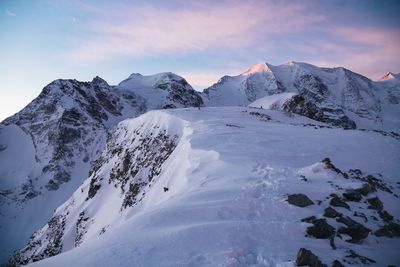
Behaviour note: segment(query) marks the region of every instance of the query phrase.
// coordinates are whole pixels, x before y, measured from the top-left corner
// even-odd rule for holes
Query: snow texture
[[[396,248],[400,245],[400,239],[380,236],[376,232],[389,222],[397,224],[400,212],[398,204],[399,139],[372,131],[348,130],[336,128],[293,114],[289,116],[283,112],[250,108],[219,108],[185,109],[150,112],[136,119],[121,122],[101,158],[102,163],[76,191],[68,201],[57,209],[52,219],[63,217],[67,225],[61,237],[61,254],[38,262],[31,266],[64,266],[68,265],[101,266],[128,266],[132,264],[146,266],[294,266],[298,250],[303,247],[309,249],[328,265],[337,259],[344,263],[362,264],[350,251],[374,260],[373,266],[395,264],[400,261]],[[111,173],[118,168],[125,149],[132,151],[141,146],[138,137],[157,136],[161,131],[175,143],[171,154],[162,160],[160,172],[148,179],[150,166],[144,165],[128,177],[126,186],[141,177],[147,184],[136,191],[140,200],[127,208],[122,204],[129,192],[113,181]],[[330,238],[316,238],[306,233],[314,222],[301,220],[311,216],[325,219],[337,235],[333,236],[334,250]],[[54,236],[47,225],[34,234],[31,244],[16,257],[30,257],[48,245],[49,236]],[[370,183],[371,189],[357,201],[343,200],[350,208],[332,206],[333,193],[342,199],[349,190],[361,188],[365,183]],[[305,207],[294,206],[287,202],[288,194],[305,194],[315,204]],[[386,212],[394,217],[387,222],[380,217],[379,210],[370,208],[367,199],[379,197]],[[367,236],[354,244],[351,240],[352,231],[363,229],[359,224],[368,229]],[[331,206],[343,215],[336,218],[324,217],[324,210]],[[94,197],[87,199],[92,181],[100,185]],[[83,233],[76,245],[77,233]]]

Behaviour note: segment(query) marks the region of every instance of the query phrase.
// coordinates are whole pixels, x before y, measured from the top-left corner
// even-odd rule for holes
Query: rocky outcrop
[[[327,265],[322,263],[320,259],[314,254],[313,254],[311,250],[308,250],[304,248],[301,248],[298,252],[296,260],[296,265],[299,266],[319,267],[327,267]]]
[[[57,210],[49,221],[47,225],[35,232],[26,246],[14,255],[12,263],[16,265],[26,264],[35,260],[50,257],[78,246],[85,242],[87,235],[99,235],[105,232],[113,221],[123,217],[126,212],[141,202],[149,189],[156,182],[162,171],[166,162],[173,152],[180,141],[183,131],[183,122],[167,115],[154,113],[134,120],[127,120],[120,124],[110,138],[102,155],[95,161],[88,177],[82,186],[76,190],[72,197]],[[100,210],[93,212],[99,206],[111,196],[114,202],[113,209]],[[181,126],[176,129],[170,129],[158,119],[163,115],[165,120],[176,120],[174,126]],[[62,224],[68,221],[69,226],[74,227],[75,231],[64,231]],[[75,240],[73,246],[68,240]],[[99,226],[98,221],[105,224]]]
[[[288,195],[288,200],[287,198],[288,203],[299,207],[306,207],[314,204],[312,200],[311,200],[305,195],[300,193],[298,194],[294,194]]]

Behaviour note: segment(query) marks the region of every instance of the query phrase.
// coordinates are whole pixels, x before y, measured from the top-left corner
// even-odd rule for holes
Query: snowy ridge
[[[57,209],[48,224],[34,234],[28,244],[14,259],[19,264],[25,264],[29,261],[35,261],[67,251],[79,246],[87,240],[100,235],[122,223],[132,215],[130,211],[132,207],[140,204],[150,187],[164,176],[177,175],[176,168],[173,164],[168,164],[168,157],[174,157],[174,150],[178,150],[179,154],[185,146],[184,141],[186,135],[190,134],[189,130],[185,128],[185,122],[168,114],[157,112],[150,112],[134,120],[125,120],[119,124],[102,155],[96,161],[91,169],[89,178],[80,186],[68,201]],[[176,191],[181,185],[169,183],[164,178],[165,186],[172,186]],[[174,193],[172,189],[168,196]],[[156,188],[160,191],[164,188]],[[158,202],[162,201],[159,196]]]
[[[395,80],[400,80],[400,73],[396,74],[395,74],[391,72],[387,72],[386,74],[381,77],[379,81]]]
[[[166,72],[153,75],[145,76],[138,74],[133,74],[127,79],[121,82],[117,87],[121,90],[135,92],[135,94],[145,98],[148,110],[164,108],[168,108],[202,106],[203,102],[199,94],[189,85],[185,79],[173,73]]]
[[[140,100],[133,94],[118,95],[102,78],[97,77],[91,82],[79,82],[75,80],[58,80],[51,83],[44,88],[39,96],[20,112],[2,122],[1,126],[0,141],[5,148],[0,155],[1,182],[0,213],[2,224],[0,228],[0,232],[7,246],[2,246],[0,253],[0,262],[6,260],[11,252],[25,243],[34,230],[47,220],[55,208],[67,199],[87,175],[92,162],[103,150],[108,134],[108,130],[117,122],[129,116],[134,116],[144,111]],[[24,150],[19,150],[18,144],[24,144]],[[39,206],[41,213],[36,212]]]
[[[164,73],[151,76],[131,75],[127,81],[121,83],[121,87],[108,85],[103,79],[96,77],[90,82],[81,82],[74,80],[56,80],[45,87],[39,96],[17,114],[4,120],[0,125],[0,217],[2,221],[0,232],[6,245],[0,247],[0,262],[4,262],[14,250],[26,243],[33,232],[46,222],[55,208],[71,196],[71,195],[86,177],[93,162],[102,152],[110,132],[117,123],[127,118],[135,117],[151,109],[193,106],[202,106],[201,98],[183,78],[171,73]],[[151,83],[131,79],[138,76],[145,80],[154,79]],[[36,213],[37,207],[41,207],[42,213]]]
[[[238,76],[225,76],[212,86],[204,90],[203,97],[207,106],[246,106],[258,99],[270,95],[288,92],[300,95],[307,101],[311,102],[323,111],[323,116],[338,125],[343,125],[343,127],[373,129],[391,131],[397,131],[400,127],[400,121],[393,118],[395,113],[399,111],[399,107],[395,102],[399,100],[400,84],[391,85],[391,90],[385,89],[389,86],[381,82],[374,82],[369,79],[344,68],[320,68],[306,63],[291,62],[276,66],[265,63],[257,64]]]
[[[234,107],[224,108],[182,109],[152,112],[133,120],[121,123],[98,162],[92,169],[91,175],[69,200],[58,209],[53,217],[65,216],[65,227],[60,227],[62,248],[55,252],[69,251],[37,262],[31,266],[62,266],[74,264],[89,266],[130,266],[132,262],[141,266],[218,266],[294,266],[299,248],[309,249],[326,265],[338,260],[344,264],[363,264],[363,260],[374,266],[393,264],[400,260],[396,250],[399,240],[389,227],[398,227],[400,210],[397,204],[400,188],[395,182],[397,178],[400,145],[397,139],[374,132],[331,128],[327,125],[294,114],[290,116],[278,111]],[[143,145],[138,137],[156,136],[165,131],[175,142],[174,150],[162,164],[149,184],[137,190],[129,190],[131,184],[147,177],[154,161],[147,167],[136,169],[137,155],[135,151],[140,147],[165,151],[150,145]],[[35,234],[31,243],[17,255],[16,260],[34,260],[53,235],[47,232],[56,218]],[[305,206],[290,199],[297,194],[304,194],[312,203]],[[133,191],[135,196],[132,205],[123,206],[126,198],[131,199]],[[77,232],[84,234],[75,248]],[[321,224],[329,224],[327,233],[319,228]],[[127,153],[134,161],[124,164]],[[163,143],[164,138],[156,138],[158,146]],[[139,155],[151,155],[146,152]]]

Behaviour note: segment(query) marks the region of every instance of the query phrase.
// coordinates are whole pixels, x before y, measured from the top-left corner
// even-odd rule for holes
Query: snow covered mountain
[[[384,75],[383,75],[379,81],[384,81],[395,80],[399,81],[400,79],[400,73],[396,74],[395,74],[391,72],[388,72]]]
[[[81,82],[74,80],[56,80],[45,87],[37,98],[17,114],[4,120],[0,125],[0,212],[1,220],[0,231],[4,244],[0,248],[0,262],[5,261],[13,251],[27,242],[31,234],[48,220],[55,208],[65,201],[87,176],[92,163],[104,149],[109,133],[117,123],[127,118],[135,117],[151,109],[193,106],[202,106],[202,99],[183,78],[171,73],[163,73],[150,76],[133,75],[118,86],[110,86],[98,76],[90,82]],[[36,212],[39,206],[41,213]],[[132,79],[138,76],[142,79]]]
[[[36,261],[32,266],[129,266],[133,263],[139,266],[294,266],[295,263],[311,264],[319,261],[329,265],[336,260],[344,264],[383,266],[400,262],[397,250],[400,244],[400,233],[398,197],[400,190],[398,179],[400,154],[399,135],[388,136],[375,131],[344,130],[300,116],[277,111],[235,107],[181,109],[149,112],[137,118],[121,122],[107,144],[106,149],[92,167],[90,175],[68,200],[56,210],[49,222],[35,233],[28,244],[13,257],[14,263],[23,264]]]
[[[201,107],[203,103],[201,96],[189,85],[185,79],[175,74],[168,72],[148,76],[144,76],[140,74],[133,74],[127,79],[121,82],[118,86],[119,90],[133,91],[137,95],[143,97],[146,101],[147,108],[148,110],[164,108]]]
[[[285,64],[277,66],[266,63],[261,63],[251,67],[243,73],[237,76],[224,76],[214,85],[204,90],[203,98],[207,106],[245,106],[260,98],[281,93],[294,93],[299,95],[307,102],[314,104],[323,114],[324,121],[346,128],[362,128],[392,131],[398,131],[400,124],[397,114],[399,113],[400,107],[396,103],[399,99],[400,86],[391,84],[396,88],[394,93],[388,89],[388,83],[382,82],[374,82],[369,79],[344,68],[320,68],[306,63],[290,62]],[[391,79],[397,79],[393,74]]]
[[[397,204],[400,188],[398,179],[400,150],[400,81],[398,75],[390,73],[376,82],[343,68],[321,68],[305,63],[290,62],[279,67],[264,63],[253,66],[238,76],[226,76],[202,93],[196,92],[182,77],[168,72],[147,76],[134,73],[115,87],[96,76],[90,83],[71,80],[57,80],[45,87],[40,95],[21,111],[0,124],[0,263],[4,263],[17,248],[10,261],[12,265],[34,263],[38,266],[63,266],[71,264],[89,266],[131,265],[148,266],[291,266],[298,264],[330,264],[336,260],[344,264],[371,264],[377,266],[400,263],[395,247],[400,246],[400,210]]]

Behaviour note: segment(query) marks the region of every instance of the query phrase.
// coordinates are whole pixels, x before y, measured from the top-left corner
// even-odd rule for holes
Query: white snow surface
[[[277,94],[261,98],[249,104],[248,106],[251,107],[259,108],[277,110],[281,110],[284,103],[297,94],[294,93],[280,93],[282,94]]]
[[[260,266],[293,266],[300,246],[312,250],[324,263],[331,264],[333,260],[343,258],[348,248],[377,261],[370,266],[383,266],[400,263],[399,253],[400,239],[379,238],[370,234],[362,244],[351,244],[336,238],[337,249],[333,251],[327,240],[304,237],[309,224],[299,220],[310,215],[321,216],[328,203],[327,196],[336,190],[335,185],[345,188],[351,188],[361,183],[348,180],[323,166],[320,161],[328,156],[340,170],[359,169],[366,173],[380,174],[387,183],[397,183],[400,170],[400,143],[398,139],[375,132],[329,128],[324,124],[296,115],[288,115],[278,111],[239,107],[192,108],[149,112],[136,119],[124,121],[118,127],[127,131],[115,135],[128,145],[134,132],[140,127],[144,132],[156,125],[179,137],[177,146],[163,166],[162,171],[147,190],[142,201],[128,209],[120,210],[122,195],[105,181],[94,199],[85,202],[90,178],[83,183],[66,203],[57,209],[56,213],[73,203],[69,212],[73,214],[85,209],[93,220],[83,243],[75,248],[64,246],[62,254],[31,264],[30,266]],[[384,201],[386,210],[396,218],[400,218],[400,208],[397,197],[381,191],[375,193]],[[320,199],[320,204],[302,208],[287,204],[287,194],[304,193],[316,204]],[[373,211],[359,208],[362,203],[353,202],[351,206],[352,210],[363,211],[369,216]],[[111,158],[101,169],[105,171],[115,166]],[[375,230],[376,226],[371,220],[367,225]],[[106,226],[106,233],[99,234],[98,230]],[[73,232],[74,225],[70,224],[67,232]],[[328,219],[329,223],[336,226],[338,222]],[[300,175],[307,177],[308,181],[302,181]],[[336,208],[346,214],[345,208]],[[168,187],[170,191],[164,192],[163,187]]]

